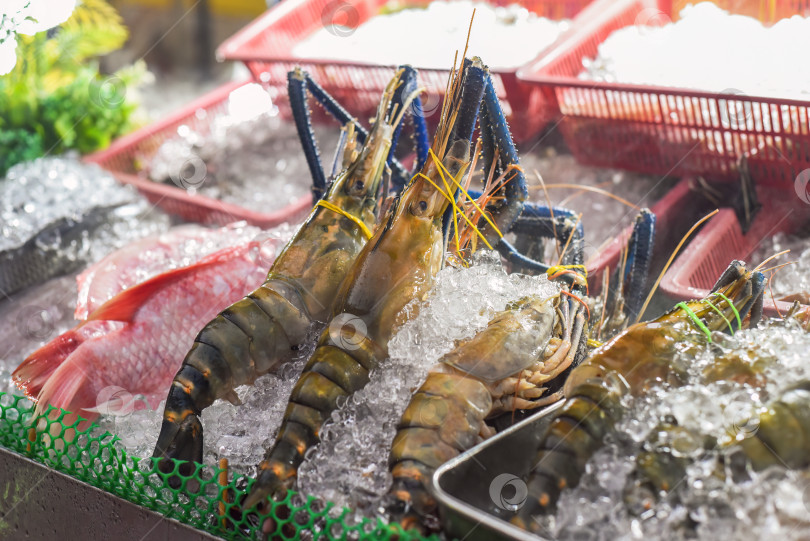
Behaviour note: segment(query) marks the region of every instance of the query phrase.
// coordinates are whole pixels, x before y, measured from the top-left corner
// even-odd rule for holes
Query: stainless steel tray
[[[511,509],[520,504],[522,483],[520,479],[529,469],[540,439],[549,423],[554,412],[563,405],[561,401],[516,424],[438,468],[432,480],[434,494],[439,504],[441,518],[444,529],[448,536],[469,541],[511,540],[518,541],[547,541],[515,526],[507,522],[516,514]]]

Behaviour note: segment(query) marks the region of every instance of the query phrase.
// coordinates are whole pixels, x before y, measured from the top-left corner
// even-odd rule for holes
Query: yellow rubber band
[[[455,201],[427,176],[421,173],[418,173],[417,176],[424,179],[428,182],[441,194],[447,199],[449,203],[455,207],[456,205]],[[494,249],[490,244],[470,220],[464,213],[459,211],[459,215],[473,228],[490,250]]]
[[[454,177],[452,177],[442,163],[433,153],[432,150],[429,150],[438,166],[440,174],[444,175],[440,172],[444,169],[466,198],[471,202],[474,207],[481,215],[493,228],[500,238],[504,236],[503,235],[492,220],[489,219],[484,211]]]
[[[337,206],[322,199],[316,203],[316,206],[320,206],[341,215],[355,223],[360,229],[364,236],[368,239],[372,238],[372,233],[362,220]]]
[[[456,245],[456,249],[457,253],[461,251],[458,230],[459,232],[458,220],[457,216],[461,211],[456,204],[452,204],[454,227],[454,237]],[[434,154],[430,151],[431,155],[438,166],[438,170],[446,190],[449,195],[451,193],[451,189],[442,171],[444,169],[443,165]]]
[[[581,271],[585,279],[587,279],[588,275],[585,265],[557,265],[551,267],[546,271],[548,275],[554,274],[560,271],[572,269]]]

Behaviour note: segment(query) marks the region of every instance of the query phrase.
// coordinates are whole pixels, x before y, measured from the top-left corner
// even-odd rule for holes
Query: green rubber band
[[[712,341],[711,336],[711,332],[692,310],[684,302],[680,302],[675,306],[684,310],[688,316],[692,321],[706,336],[709,343],[713,342]]]
[[[731,299],[730,299],[724,294],[720,292],[715,292],[714,295],[717,295],[724,299],[729,305],[736,317],[738,324],[738,329],[742,329],[741,317],[739,313]]]
[[[711,307],[726,323],[729,329],[732,336],[734,335],[734,331],[733,327],[731,323],[725,316],[720,309],[715,306],[712,302],[705,298],[704,303]]]

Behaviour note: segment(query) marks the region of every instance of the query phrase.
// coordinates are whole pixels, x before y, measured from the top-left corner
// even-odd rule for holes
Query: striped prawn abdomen
[[[604,436],[610,431],[621,416],[620,397],[608,387],[597,381],[579,385],[574,396],[568,398],[565,404],[555,416],[542,439],[533,463],[535,464],[528,485],[528,501],[518,516],[524,516],[524,509],[531,512],[554,509],[561,491],[578,483],[588,461],[601,446]]]
[[[429,488],[431,476],[438,467],[482,441],[482,434],[486,432],[485,419],[492,409],[492,397],[486,385],[459,372],[444,373],[438,371],[429,373],[426,380],[412,397],[402,416],[389,456],[389,465],[394,479],[389,493],[394,501],[388,506],[393,519],[407,528],[424,526],[430,522],[424,519],[436,516],[437,506]],[[439,365],[438,370],[445,369]]]
[[[368,384],[370,371],[377,365],[377,359],[372,355],[368,355],[365,349],[345,350],[335,346],[322,337],[321,343],[307,363],[301,376],[292,391],[282,424],[273,446],[269,449],[259,467],[258,478],[243,506],[247,509],[258,503],[278,489],[290,488],[295,480],[298,468],[303,461],[307,450],[319,443],[320,432],[324,423],[338,407],[338,401],[352,394]],[[328,329],[324,333],[328,338]]]
[[[810,466],[810,383],[803,382],[785,391],[780,397],[768,404],[767,409],[760,415],[756,425],[756,430],[746,436],[739,444],[754,470],[760,471],[770,466],[780,466],[792,469],[801,469]]]
[[[217,399],[224,398],[238,404],[235,387],[252,383],[259,377],[275,370],[295,356],[297,348],[306,338],[310,322],[308,314],[303,310],[297,293],[288,285],[275,281],[268,281],[246,297],[222,311],[201,330],[195,339],[172,383],[166,402],[164,420],[154,454],[159,456],[202,461],[202,427],[197,416]],[[183,426],[194,426],[192,439],[187,432],[182,438]]]

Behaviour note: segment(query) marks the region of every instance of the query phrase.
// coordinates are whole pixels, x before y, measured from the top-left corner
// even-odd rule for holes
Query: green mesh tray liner
[[[271,501],[267,511],[242,514],[237,503],[255,480],[247,476],[230,477],[226,486],[218,483],[222,469],[196,464],[193,474],[183,475],[180,462],[175,462],[173,472],[160,472],[156,459],[129,457],[117,437],[93,424],[80,430],[87,422],[62,410],[49,409],[38,418],[34,418],[34,405],[24,397],[0,392],[0,446],[6,448],[110,493],[196,528],[227,539],[261,539],[268,533],[273,539],[290,540],[375,540],[398,539],[405,541],[425,539],[438,540],[436,536],[425,538],[380,520],[355,520],[349,510],[289,491],[283,497]],[[170,477],[182,479],[182,485],[175,489],[167,482]],[[31,428],[36,423],[39,428],[35,436]]]

